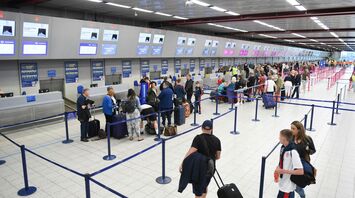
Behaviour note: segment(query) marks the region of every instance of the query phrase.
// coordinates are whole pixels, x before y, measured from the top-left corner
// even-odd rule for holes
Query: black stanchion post
[[[66,135],[66,139],[61,142],[64,144],[68,144],[73,142],[73,140],[69,139],[69,135],[68,122],[68,113],[66,112],[64,113],[65,125]]]
[[[234,97],[233,100],[231,104],[231,108],[230,106],[229,110],[233,110],[234,108]]]
[[[277,115],[278,111],[278,99],[277,101],[278,97],[277,99],[278,96],[276,96],[276,104],[274,112],[274,115],[271,116],[277,118],[280,116]]]
[[[103,159],[108,161],[111,160],[115,159],[116,157],[116,156],[111,154],[111,151],[110,138],[111,123],[106,122],[108,123],[106,123],[107,127],[106,126],[107,130],[107,141],[108,151],[108,155],[104,156]]]
[[[308,114],[305,114],[304,119],[304,128],[306,129],[307,128],[307,124]]]
[[[335,103],[337,102],[333,101],[332,114],[331,118],[331,122],[327,124],[329,125],[334,126],[337,124],[335,123],[334,122],[335,107]]]
[[[260,121],[258,118],[258,105],[259,107],[258,103],[259,99],[257,97],[256,100],[255,114],[255,118],[251,120],[256,122]]]
[[[236,105],[235,109],[234,124],[234,130],[230,132],[231,134],[236,135],[240,134],[239,130],[238,132],[237,129],[237,111],[238,109]]]
[[[315,131],[315,129],[313,127],[314,111],[314,104],[312,104],[311,113],[310,123],[310,127],[307,129],[306,127],[306,130],[311,131]]]
[[[23,145],[21,145],[20,150],[21,148],[21,153],[22,163],[23,173],[24,183],[25,187],[19,190],[17,194],[20,196],[27,196],[32,194],[36,192],[37,188],[33,186],[29,186],[28,178],[27,167],[25,151],[25,146]]]
[[[157,137],[153,140],[157,141],[161,141],[161,135],[160,137],[161,130],[160,132],[161,118],[161,113],[162,112],[158,111],[157,116],[158,116],[157,121],[158,119],[157,123],[158,121],[158,132]]]
[[[215,115],[220,115],[220,113],[218,113],[218,103],[219,99],[218,98],[219,94],[217,92],[216,101],[216,112],[212,114]]]
[[[91,197],[90,194],[90,174],[86,174],[84,175],[85,181],[85,188],[86,198],[90,198]]]
[[[336,114],[340,114],[339,111],[340,98],[340,94],[338,94],[337,97],[337,101],[336,110]]]
[[[262,198],[263,197],[264,181],[265,171],[266,157],[262,157],[261,170],[260,181],[259,194],[259,198]]]
[[[166,141],[163,137],[163,139],[161,139],[162,147],[162,176],[161,176],[157,178],[156,177],[156,182],[160,184],[167,184],[171,182],[171,178],[165,175],[165,145]]]
[[[197,122],[196,124],[197,109],[197,101],[194,102],[194,106],[193,109],[194,107],[193,113],[194,111],[194,120],[192,124],[190,125],[193,126],[198,126]],[[217,100],[216,101],[217,103]]]

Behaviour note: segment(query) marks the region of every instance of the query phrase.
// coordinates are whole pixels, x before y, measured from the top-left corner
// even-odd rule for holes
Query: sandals
[[[131,141],[135,140],[134,139],[132,135],[129,139]]]
[[[143,141],[145,139],[141,137],[140,138],[139,136],[138,141]]]

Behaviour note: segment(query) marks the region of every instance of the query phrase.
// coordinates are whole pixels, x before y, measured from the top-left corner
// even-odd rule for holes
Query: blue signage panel
[[[27,103],[28,102],[35,102],[36,100],[36,96],[32,95],[30,96],[26,96]]]
[[[162,60],[161,63],[161,71],[163,75],[167,74],[168,68],[168,60]]]
[[[116,55],[117,53],[117,45],[115,44],[102,44],[102,55]]]
[[[129,60],[126,60],[122,61],[122,77],[125,78],[129,78],[132,72],[131,61]]]
[[[37,81],[38,81],[38,72],[37,63],[21,63],[20,65],[21,83],[22,87],[31,87],[35,86]]]
[[[174,60],[175,72],[178,73],[179,73],[179,72],[181,69],[181,60],[180,59],[176,59]]]
[[[149,61],[150,60],[143,60],[139,63],[141,63],[141,72],[142,76],[146,76],[147,72],[148,74],[150,70]]]
[[[47,75],[49,78],[53,78],[56,77],[56,70],[49,70],[47,71]]]
[[[92,72],[92,80],[95,81],[101,81],[103,79],[104,73],[104,62],[102,61],[93,61],[91,62]]]
[[[115,67],[111,67],[111,74],[115,74],[117,72],[117,68]]]
[[[149,54],[149,47],[151,46],[147,45],[138,45],[137,48],[137,52],[136,52],[138,56],[144,56]]]
[[[66,83],[74,83],[78,82],[79,73],[78,66],[78,62],[74,61],[70,61],[72,62],[67,62],[63,63],[65,64],[65,73]]]
[[[160,56],[162,53],[162,46],[152,46],[151,49],[151,55],[156,56]]]

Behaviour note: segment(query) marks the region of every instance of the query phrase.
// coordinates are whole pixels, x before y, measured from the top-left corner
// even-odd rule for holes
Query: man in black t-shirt
[[[212,122],[209,120],[205,120],[202,125],[202,134],[196,136],[193,141],[191,147],[187,153],[184,159],[186,158],[190,155],[195,152],[197,152],[204,155],[209,158],[213,159],[214,161],[220,159],[221,153],[221,143],[219,139],[215,136],[212,133]],[[202,196],[197,195],[197,194],[201,194],[196,192],[195,191],[196,197],[197,198],[205,198],[207,194],[207,188],[209,184],[212,177],[213,176],[206,176],[206,185],[204,189],[203,188]],[[180,173],[182,170],[182,164],[180,167]]]

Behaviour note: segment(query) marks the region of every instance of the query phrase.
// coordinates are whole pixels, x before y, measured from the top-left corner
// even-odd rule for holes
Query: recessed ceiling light
[[[230,11],[226,11],[228,12],[224,12],[231,15],[236,16],[240,15],[240,14]]]
[[[300,3],[296,0],[287,0],[288,3],[294,6],[300,5]]]
[[[188,18],[177,16],[173,16],[173,18],[184,20],[188,20]]]
[[[310,39],[310,41],[317,42],[318,42],[318,41],[314,39]]]
[[[115,3],[107,2],[105,4],[117,7],[126,8],[132,8],[129,6],[123,5]]]
[[[166,16],[171,17],[172,15],[160,12],[155,12],[155,14],[163,16]]]
[[[277,37],[272,36],[263,34],[259,34],[259,36],[270,38],[276,39]]]
[[[197,0],[190,0],[190,2],[191,2],[198,5],[206,7],[210,6],[210,4]]]
[[[87,1],[98,3],[102,3],[104,1],[100,0],[89,0]]]
[[[132,9],[137,11],[149,13],[153,13],[153,11],[140,8],[136,7],[132,8]]]
[[[293,33],[291,34],[302,38],[307,38],[305,36],[295,33]]]
[[[222,12],[226,12],[227,10],[226,9],[215,6],[211,6],[210,8],[214,10]]]
[[[215,26],[215,24],[211,23],[207,23],[208,25]]]
[[[296,6],[295,6],[298,10],[302,11],[306,11],[307,10],[304,6],[300,5]]]
[[[309,17],[313,20],[318,20],[318,18],[316,17]]]
[[[285,41],[294,43],[292,42],[296,42],[295,41],[286,39],[283,40]]]
[[[336,33],[332,32],[330,32],[331,35],[337,38],[339,37]]]

